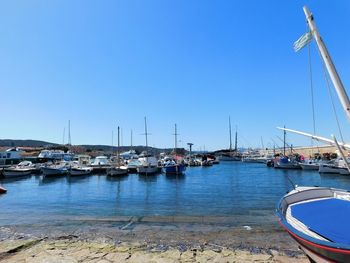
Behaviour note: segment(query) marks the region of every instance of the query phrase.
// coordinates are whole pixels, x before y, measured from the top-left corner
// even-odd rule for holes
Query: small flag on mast
[[[306,32],[308,33],[303,34],[298,40],[294,42],[293,47],[295,52],[297,52],[312,41],[312,37],[313,39],[311,32]]]

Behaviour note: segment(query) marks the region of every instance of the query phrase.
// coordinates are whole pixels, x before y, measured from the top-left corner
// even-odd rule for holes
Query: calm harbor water
[[[277,221],[274,215],[275,206],[281,197],[292,187],[286,175],[296,184],[314,186],[328,186],[346,189],[350,189],[350,177],[335,175],[321,175],[317,172],[297,170],[280,170],[269,168],[262,164],[256,164],[236,162],[228,163],[223,162],[212,167],[192,167],[188,168],[185,175],[178,177],[161,174],[154,176],[141,176],[133,174],[120,178],[109,178],[104,175],[95,175],[71,178],[67,177],[47,178],[40,176],[34,176],[13,180],[0,179],[0,184],[8,189],[8,193],[0,197],[0,226],[30,224],[49,224],[58,221],[114,220],[118,221],[132,216],[148,218],[154,220],[171,218],[180,220],[225,223],[243,225],[250,224],[262,226],[273,224]]]

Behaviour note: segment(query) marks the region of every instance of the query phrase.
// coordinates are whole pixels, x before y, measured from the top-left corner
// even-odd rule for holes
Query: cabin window
[[[7,158],[10,158],[11,154],[9,153],[7,153]]]

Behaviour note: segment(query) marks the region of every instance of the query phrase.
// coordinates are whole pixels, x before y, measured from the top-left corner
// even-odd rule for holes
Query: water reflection
[[[86,182],[86,178],[87,179],[92,175],[81,175],[79,176],[68,176],[67,175],[66,180],[69,184],[76,183],[84,183]]]
[[[185,179],[185,174],[178,174],[180,175],[172,174],[165,174],[166,179],[170,181],[181,181]]]
[[[66,177],[64,176],[54,176],[50,177],[42,176],[40,180],[39,181],[39,185],[52,184],[62,181],[60,182],[64,182],[66,179]]]
[[[147,175],[143,174],[139,174],[138,177],[139,181],[144,182],[157,182],[158,178],[161,175],[157,174],[149,174]]]
[[[112,176],[106,176],[106,180],[110,182],[118,182],[125,181],[127,180],[129,175],[127,173],[126,175]]]
[[[10,183],[22,181],[27,180],[31,178],[31,175],[27,175],[25,176],[21,176],[9,178],[4,178],[6,177],[0,178],[0,182],[6,184],[6,183]]]

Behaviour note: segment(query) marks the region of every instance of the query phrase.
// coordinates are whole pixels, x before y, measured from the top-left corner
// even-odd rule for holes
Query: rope
[[[329,78],[327,74],[327,72],[324,61],[323,60],[320,51],[318,49],[319,53],[320,57],[321,55],[321,60],[323,68],[324,73],[324,77],[326,81],[329,94],[331,99],[333,111],[335,116],[336,121],[338,129],[342,142],[344,142],[343,136],[340,125],[337,113],[334,102],[332,91],[331,91]]]

